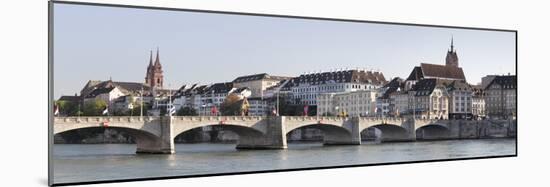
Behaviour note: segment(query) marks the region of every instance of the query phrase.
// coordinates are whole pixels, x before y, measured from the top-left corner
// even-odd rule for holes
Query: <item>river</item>
[[[237,172],[316,167],[399,162],[425,160],[511,155],[516,154],[516,139],[482,139],[480,140],[459,140],[389,143],[382,143],[366,142],[359,146],[324,146],[319,143],[290,143],[286,150],[235,150],[235,144],[214,144],[210,143],[188,144],[176,144],[176,154],[166,155],[135,155],[136,145],[132,144],[54,144],[53,149],[53,176],[54,183],[64,183],[121,179],[174,176]]]

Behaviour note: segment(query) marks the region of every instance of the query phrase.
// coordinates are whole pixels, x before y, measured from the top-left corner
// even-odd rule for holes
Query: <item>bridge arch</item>
[[[381,141],[381,142],[402,141],[410,141],[409,134],[408,130],[403,127],[399,125],[394,124],[380,123],[382,124],[377,124],[361,129],[361,132],[362,136],[364,135],[368,137],[373,135],[378,136],[375,138]],[[379,135],[376,131],[377,129],[380,133]],[[376,134],[371,134],[374,132]]]
[[[83,117],[58,117],[54,118],[53,135],[79,129],[94,129],[101,128],[114,129],[127,134],[135,139],[137,146],[136,153],[171,153],[170,143],[164,140],[161,135],[162,128],[160,124],[167,123],[162,121],[162,119],[153,117],[120,116],[87,116]]]
[[[439,139],[437,140],[446,139],[450,139],[451,135],[451,131],[448,126],[448,125],[440,123],[431,123],[419,127],[415,129],[416,139],[419,140],[430,140]]]
[[[78,131],[82,131],[98,129],[110,129],[127,134],[135,141],[137,148],[135,153],[139,153],[156,152],[148,148],[152,148],[161,147],[161,142],[162,142],[160,137],[150,132],[140,129],[131,128],[125,127],[121,127],[113,126],[115,127],[92,126],[87,126],[87,127],[64,129],[65,130],[55,132],[54,136],[61,136],[64,134],[73,132]]]
[[[238,135],[238,141],[244,138],[250,137],[251,138],[258,138],[262,137],[266,134],[260,130],[254,128],[246,125],[240,124],[220,124],[206,123],[204,124],[197,124],[192,126],[181,128],[176,128],[173,133],[173,137],[175,138],[182,134],[189,133],[197,129],[207,127],[216,128],[216,130],[229,131],[234,133]]]
[[[317,129],[321,131],[323,135],[323,143],[326,145],[337,145],[350,144],[354,144],[353,141],[352,132],[347,128],[343,125],[334,124],[328,123],[301,123],[303,124],[290,125],[285,131],[284,133],[288,140],[288,138],[292,132],[299,129],[303,129],[310,128]]]

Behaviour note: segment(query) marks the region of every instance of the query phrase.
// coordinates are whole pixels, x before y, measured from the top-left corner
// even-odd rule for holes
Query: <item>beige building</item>
[[[94,90],[84,97],[84,103],[98,99],[102,100],[110,107],[114,106],[114,101],[119,98],[126,95],[117,87],[108,87],[106,88],[99,88]]]
[[[396,116],[400,116],[407,113],[409,110],[409,94],[406,92],[399,91],[394,94],[390,95],[391,100],[393,101],[393,105],[394,115]]]
[[[260,74],[250,75],[238,77],[234,80],[232,81],[234,89],[235,88],[249,88],[251,92],[251,96],[249,97],[264,97],[264,92],[267,88],[272,87],[279,84],[280,82],[284,80],[289,79],[289,77],[278,76],[274,76],[266,74],[267,73],[264,73]]]
[[[362,90],[360,91],[349,92],[339,93],[324,93],[320,94],[317,98],[317,104],[319,115],[340,115],[345,114],[349,116],[367,116],[375,114],[376,104],[376,100],[377,92],[373,90]]]
[[[415,111],[417,118],[430,119],[448,119],[449,107],[449,95],[447,92],[446,87],[442,80],[438,79],[422,79],[415,84],[409,92],[409,111]]]

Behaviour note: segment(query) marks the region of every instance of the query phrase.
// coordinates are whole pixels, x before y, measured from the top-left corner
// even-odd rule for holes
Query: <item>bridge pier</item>
[[[260,135],[240,136],[236,148],[239,149],[287,149],[287,144],[285,130],[285,116],[279,116],[275,117],[268,117],[262,122],[266,123],[266,132],[264,135]]]
[[[136,153],[141,154],[171,154],[175,153],[175,147],[173,131],[173,127],[171,124],[171,117],[162,117],[159,118],[157,123],[160,129],[160,137],[150,138],[136,138],[137,146]]]

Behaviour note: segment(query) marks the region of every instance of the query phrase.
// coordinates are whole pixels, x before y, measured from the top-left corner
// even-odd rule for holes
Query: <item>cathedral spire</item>
[[[451,37],[451,42],[450,49],[447,53],[446,60],[446,66],[450,66],[459,67],[458,58],[456,51],[454,48],[454,39],[455,38]]]
[[[160,66],[159,53],[159,48],[157,47],[156,59],[154,65],[156,66]]]
[[[162,88],[163,86],[163,72],[162,67],[160,63],[159,50],[157,46],[157,50],[155,62],[153,64],[152,51],[151,49],[150,56],[150,61],[149,66],[147,69],[147,71],[145,79],[145,83],[151,87],[152,88]]]
[[[152,50],[150,50],[150,57],[149,66],[150,68],[153,64],[152,55]]]
[[[453,41],[453,35],[451,38],[451,52],[455,51],[452,49],[454,48]]]

